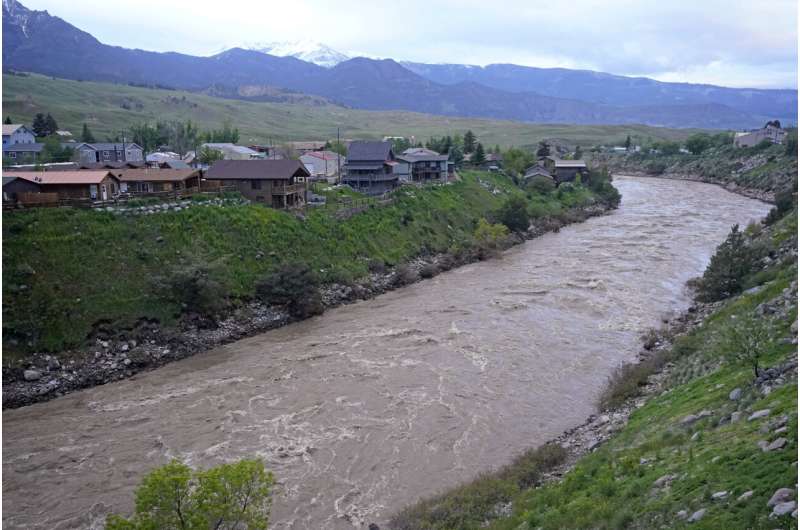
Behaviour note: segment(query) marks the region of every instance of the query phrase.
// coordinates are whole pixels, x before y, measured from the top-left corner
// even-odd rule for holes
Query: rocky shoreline
[[[774,192],[739,186],[734,182],[708,178],[684,173],[664,173],[657,175],[652,174],[645,171],[620,169],[622,170],[615,170],[614,174],[618,176],[632,176],[642,178],[651,178],[700,182],[719,186],[731,192],[753,199],[759,200],[763,202],[773,204],[775,200],[775,196]]]
[[[3,367],[3,408],[16,408],[53,399],[78,390],[117,381],[237,340],[283,326],[296,321],[284,308],[268,306],[258,302],[250,302],[210,327],[188,321],[182,330],[163,330],[158,322],[142,319],[133,330],[98,329],[92,346],[83,350],[63,352],[59,354],[34,354],[19,362]],[[457,267],[486,258],[476,251],[457,256],[446,254],[420,256],[391,270],[373,273],[352,285],[330,284],[320,289],[325,310],[345,304],[365,300]],[[601,203],[570,210],[560,218],[545,218],[534,220],[525,235],[512,234],[503,245],[506,249],[547,233],[557,231],[563,226],[607,213],[610,209]]]

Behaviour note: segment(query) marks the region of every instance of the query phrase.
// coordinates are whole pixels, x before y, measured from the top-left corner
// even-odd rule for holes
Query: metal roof
[[[28,129],[24,124],[2,124],[2,136],[10,135],[17,131],[18,128],[24,127]]]
[[[42,151],[44,144],[42,143],[20,143],[9,145],[4,147],[3,152],[33,152],[37,153]]]
[[[566,167],[586,167],[586,163],[582,160],[563,160],[557,159],[559,160],[555,160],[555,168]]]
[[[192,169],[158,169],[145,168],[141,169],[128,169],[112,170],[111,173],[118,177],[123,182],[181,182],[193,177],[199,176],[199,171]]]
[[[379,141],[353,141],[348,148],[347,153],[347,162],[356,161],[384,161],[391,158],[391,143]]]
[[[20,172],[7,176],[12,176],[32,182],[45,185],[66,184],[98,184],[108,176],[113,176],[110,171],[93,171],[59,171],[37,172]]]

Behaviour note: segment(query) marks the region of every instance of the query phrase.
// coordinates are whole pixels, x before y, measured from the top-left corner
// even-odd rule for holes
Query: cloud
[[[230,0],[224,3],[200,1],[118,0],[113,3],[90,0],[28,0],[28,8],[47,9],[110,44],[162,51],[209,54],[242,42],[314,39],[341,50],[358,50],[368,55],[415,61],[484,64],[501,62],[548,67],[584,68],[626,75],[639,75],[674,81],[705,82],[735,86],[796,87],[797,70],[797,2],[790,0],[755,2],[736,0],[672,0],[668,2],[644,2],[637,0],[575,0],[559,4],[548,1],[517,0],[501,2],[441,0],[371,1],[353,0],[304,0],[282,1]]]

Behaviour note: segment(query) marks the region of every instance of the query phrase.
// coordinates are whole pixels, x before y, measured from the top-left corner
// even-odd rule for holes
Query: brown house
[[[88,170],[82,171],[16,172],[4,176],[12,176],[38,184],[42,193],[57,194],[59,199],[75,199],[108,200],[119,194],[119,179],[108,170]]]
[[[215,162],[208,171],[206,175],[208,180],[218,181],[223,185],[235,185],[240,193],[251,201],[264,203],[275,208],[289,208],[303,204],[306,200],[306,184],[297,179],[306,180],[310,175],[308,171],[299,160],[223,160]]]
[[[177,191],[181,191],[193,188],[199,188],[200,171],[195,169],[168,169],[141,168],[137,169],[125,169],[111,170],[112,174],[120,180],[120,192],[125,193],[151,193]]]
[[[15,203],[19,200],[21,195],[31,193],[36,193],[40,192],[40,186],[33,182],[14,176],[3,176],[3,203]]]

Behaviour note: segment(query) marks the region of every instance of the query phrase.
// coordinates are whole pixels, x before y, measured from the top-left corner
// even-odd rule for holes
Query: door
[[[107,189],[106,184],[101,184],[101,199],[104,201],[108,200],[107,193]]]
[[[92,184],[94,185],[90,185],[90,196],[91,200],[96,200],[98,191],[97,186],[97,185]]]

